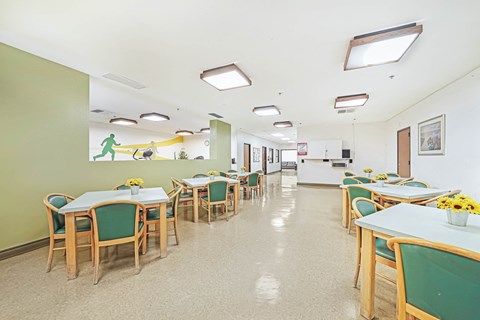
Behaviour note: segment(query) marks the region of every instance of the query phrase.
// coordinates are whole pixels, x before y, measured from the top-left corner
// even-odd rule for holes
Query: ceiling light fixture
[[[285,136],[281,133],[273,133],[272,136],[278,137],[282,137]]]
[[[291,121],[283,121],[281,122],[275,122],[273,125],[278,128],[292,127],[293,125]]]
[[[253,83],[251,81],[234,63],[228,65],[211,69],[204,71],[200,74],[200,79],[206,82],[221,91],[226,90],[242,87],[249,86]]]
[[[109,120],[110,123],[120,125],[136,125],[137,123],[137,121],[129,119],[123,118],[114,118]]]
[[[285,137],[280,139],[286,141],[290,139],[290,138]]]
[[[295,143],[295,141],[291,140],[289,141],[287,142],[289,143]]]
[[[161,114],[153,112],[151,113],[141,114],[140,117],[142,119],[153,121],[163,121],[170,120],[170,118],[168,116]]]
[[[335,99],[335,104],[334,108],[337,109],[343,108],[356,107],[365,105],[365,104],[369,98],[369,95],[365,93],[361,94],[359,94],[343,96],[340,96]]]
[[[268,106],[254,107],[253,112],[259,116],[270,116],[279,115],[281,114],[279,109],[274,105],[272,105]]]
[[[210,133],[210,128],[203,128],[199,131],[202,133]]]
[[[185,136],[191,135],[195,134],[191,131],[187,130],[179,130],[174,133],[181,136]]]
[[[397,62],[401,59],[414,42],[423,31],[423,26],[414,23],[406,25],[357,36],[350,42],[344,65],[344,70],[349,70],[361,68],[383,64]]]

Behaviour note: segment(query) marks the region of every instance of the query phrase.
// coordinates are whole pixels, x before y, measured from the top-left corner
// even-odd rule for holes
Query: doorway
[[[267,148],[263,146],[262,147],[262,169],[265,175],[266,173],[267,175]]]
[[[250,144],[244,143],[244,164],[243,166],[247,169],[244,171],[249,172],[250,172],[251,167],[251,163]]]
[[[410,127],[397,131],[397,173],[402,177],[411,177],[411,150],[410,131]]]

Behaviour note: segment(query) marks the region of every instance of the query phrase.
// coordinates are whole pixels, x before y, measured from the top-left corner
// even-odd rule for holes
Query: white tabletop
[[[358,186],[365,187],[380,194],[380,195],[394,197],[402,199],[420,199],[433,197],[444,194],[451,190],[428,188],[414,187],[406,186],[392,185],[386,184],[382,187],[378,187],[376,183],[369,183],[367,184],[363,184],[341,185],[340,187],[345,189],[349,186]]]
[[[411,179],[412,177],[407,178],[401,177],[388,177],[388,180],[386,180],[386,183],[397,183],[406,179]]]
[[[448,224],[445,210],[429,207],[407,204],[402,203],[363,218],[357,219],[355,223],[361,227],[395,237],[409,237],[420,238],[428,240],[452,245],[480,253],[480,216],[470,214],[466,227],[459,227]]]
[[[203,177],[201,178],[192,178],[182,179],[182,181],[190,187],[203,187],[208,183],[212,181],[209,177]],[[230,184],[240,183],[240,181],[238,180],[219,176],[215,176],[213,181],[226,181]]]
[[[87,192],[82,195],[73,201],[62,207],[58,213],[79,212],[85,211],[95,204],[106,201],[123,200],[137,201],[145,205],[168,202],[168,197],[163,188],[159,187],[157,188],[148,188],[140,189],[138,195],[131,195],[131,191],[129,189],[125,190],[115,190],[103,191]]]

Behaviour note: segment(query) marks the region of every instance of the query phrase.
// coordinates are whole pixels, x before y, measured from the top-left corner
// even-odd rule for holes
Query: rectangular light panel
[[[336,98],[335,100],[335,104],[334,109],[346,108],[362,106],[366,103],[369,98],[369,94],[357,94],[355,95],[341,96]]]
[[[250,86],[252,83],[250,79],[234,64],[224,66],[204,71],[201,73],[200,78],[220,91],[232,89],[241,87]]]

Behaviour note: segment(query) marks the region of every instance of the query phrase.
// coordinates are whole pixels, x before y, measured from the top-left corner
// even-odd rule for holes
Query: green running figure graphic
[[[112,132],[109,137],[105,138],[101,144],[101,146],[104,146],[102,153],[95,156],[93,158],[94,162],[98,158],[104,157],[108,152],[109,154],[110,152],[111,156],[113,162],[115,157],[115,152],[112,147],[113,145],[118,146],[121,144],[119,143],[118,143],[114,140],[115,136]],[[104,145],[105,143],[105,147]]]

